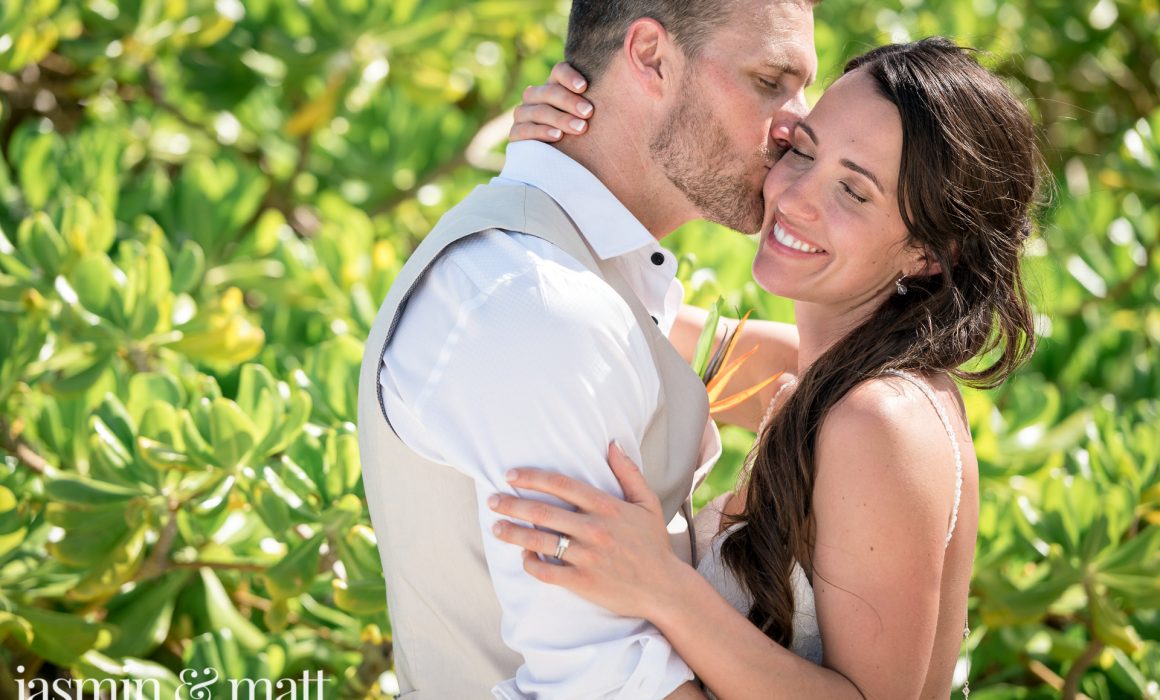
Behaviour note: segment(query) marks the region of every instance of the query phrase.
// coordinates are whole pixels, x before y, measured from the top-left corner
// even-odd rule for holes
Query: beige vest
[[[445,215],[409,259],[394,282],[370,332],[360,375],[358,418],[363,477],[386,580],[396,669],[403,697],[412,700],[491,698],[491,686],[514,676],[522,658],[503,643],[500,634],[500,609],[484,558],[474,481],[452,467],[424,459],[405,445],[395,434],[384,415],[379,377],[382,356],[407,299],[426,270],[448,246],[465,237],[492,228],[535,235],[561,248],[613,287],[628,304],[646,336],[661,379],[660,406],[648,426],[642,447],[643,473],[662,500],[667,519],[682,511],[691,524],[688,500],[709,412],[705,387],[663,335],[622,278],[594,257],[577,228],[555,201],[537,189],[521,186],[483,185]]]

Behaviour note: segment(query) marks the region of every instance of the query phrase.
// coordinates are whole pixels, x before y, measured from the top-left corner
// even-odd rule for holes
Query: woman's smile
[[[790,228],[779,219],[775,219],[774,225],[770,233],[766,238],[767,243],[776,251],[780,253],[797,257],[815,257],[824,255],[828,252]]]

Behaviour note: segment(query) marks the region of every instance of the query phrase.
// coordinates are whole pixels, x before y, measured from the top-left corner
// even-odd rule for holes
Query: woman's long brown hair
[[[859,384],[893,369],[924,373],[949,373],[972,386],[991,387],[1000,383],[1033,353],[1033,318],[1021,276],[1019,255],[1032,230],[1032,215],[1042,170],[1032,121],[1025,107],[998,78],[980,66],[968,51],[940,37],[911,43],[881,47],[847,63],[845,73],[861,69],[875,80],[879,94],[897,107],[904,130],[897,201],[912,245],[920,247],[941,266],[941,273],[907,281],[908,295],[892,295],[868,319],[825,352],[799,377],[799,384],[761,435],[750,458],[744,511],[730,521],[745,523],[723,542],[723,558],[754,599],[749,619],[776,642],[788,647],[792,643],[794,600],[790,574],[795,560],[812,573],[814,534],[812,496],[816,474],[817,436],[829,410]],[[983,361],[965,370],[964,363],[982,357]]]

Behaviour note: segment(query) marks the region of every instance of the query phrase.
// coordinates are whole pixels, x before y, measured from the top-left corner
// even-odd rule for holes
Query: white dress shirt
[[[522,698],[663,698],[694,675],[651,623],[618,616],[559,587],[541,583],[524,572],[519,548],[496,540],[490,529],[499,518],[485,504],[495,492],[516,493],[503,478],[510,467],[533,466],[561,471],[622,497],[607,461],[607,446],[616,439],[639,464],[639,446],[659,400],[660,380],[643,333],[625,302],[608,285],[560,249],[534,236],[491,229],[461,241],[444,253],[416,286],[386,350],[380,376],[385,407],[397,436],[424,458],[452,466],[475,480],[485,555],[502,610],[501,638],[525,659],[516,676],[494,687],[493,694],[502,700]],[[598,258],[612,261],[665,334],[670,330],[683,296],[674,258],[589,171],[551,146],[534,141],[509,145],[506,164],[496,183],[523,183],[543,190],[569,214]],[[701,472],[721,453],[716,430],[708,430]]]

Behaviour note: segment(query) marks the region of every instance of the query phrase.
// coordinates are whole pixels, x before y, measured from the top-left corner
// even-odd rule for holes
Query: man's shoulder
[[[579,262],[551,243],[533,235],[496,229],[489,229],[461,239],[449,246],[435,259],[427,277],[462,276],[482,291],[492,289],[498,284],[525,276],[528,283],[536,283],[541,275],[565,275],[584,272],[585,268]],[[428,280],[420,280],[420,285]]]
[[[401,318],[395,337],[408,335],[408,326],[415,327],[420,318],[422,327],[451,326],[470,330],[477,342],[515,332],[521,337],[542,337],[570,330],[567,334],[600,329],[615,329],[622,333],[636,323],[631,310],[615,291],[596,274],[552,243],[532,235],[493,229],[461,239],[443,251],[416,284]]]

